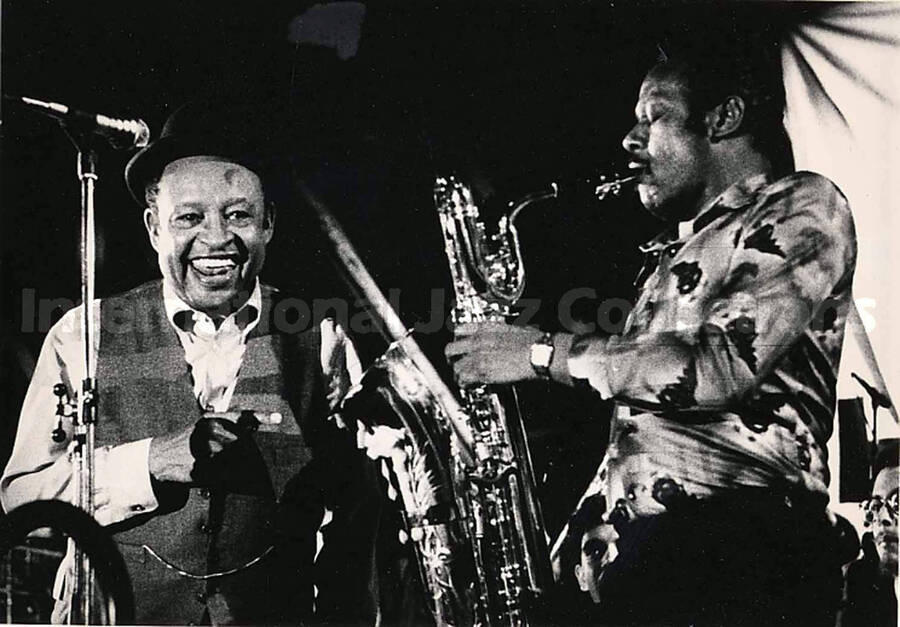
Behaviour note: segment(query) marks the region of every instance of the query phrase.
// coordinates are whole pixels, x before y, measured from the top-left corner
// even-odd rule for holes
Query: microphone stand
[[[95,312],[96,231],[94,198],[98,179],[97,166],[98,155],[96,144],[98,136],[105,136],[115,148],[145,147],[149,140],[149,128],[142,120],[121,120],[101,115],[93,115],[58,104],[25,97],[17,98],[4,97],[22,106],[57,119],[77,151],[77,175],[80,185],[81,206],[80,235],[80,274],[82,309],[81,326],[83,349],[82,361],[83,375],[80,392],[75,388],[75,403],[68,398],[68,389],[62,382],[54,386],[53,393],[59,397],[57,406],[58,426],[52,433],[52,440],[60,445],[68,437],[62,426],[62,418],[72,418],[73,441],[70,450],[76,506],[92,518],[95,514],[94,491],[95,467],[95,430],[98,401],[94,349],[96,345]],[[75,558],[69,624],[88,624],[96,623],[98,612],[94,612],[95,579],[88,555],[70,535],[67,549]],[[106,606],[106,618],[115,623],[115,606]]]
[[[82,360],[84,377],[77,399],[77,410],[71,413],[74,430],[72,460],[77,507],[94,517],[95,434],[97,399],[96,366],[93,351],[96,333],[94,312],[96,241],[94,197],[98,179],[96,139],[90,132],[82,132],[63,125],[65,131],[77,150],[77,176],[80,182],[81,200],[80,267],[82,309],[81,326],[83,346]],[[94,594],[94,577],[89,558],[85,551],[70,537],[68,541],[70,552],[74,552],[75,560],[72,605],[70,609],[70,624],[91,624],[95,622],[92,605]]]
[[[851,372],[851,376],[862,386],[869,396],[871,400],[872,412],[872,440],[870,445],[869,464],[868,472],[870,481],[874,481],[875,477],[875,469],[878,441],[878,436],[877,424],[878,416],[877,411],[879,407],[892,408],[893,403],[887,395],[868,383],[855,372]]]

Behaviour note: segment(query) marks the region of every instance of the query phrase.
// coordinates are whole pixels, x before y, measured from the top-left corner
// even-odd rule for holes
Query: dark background
[[[663,38],[688,34],[698,25],[721,34],[750,29],[775,37],[779,28],[818,8],[814,4],[592,2],[368,2],[358,55],[342,62],[332,49],[288,42],[288,24],[312,2],[82,2],[5,0],[2,15],[2,89],[5,94],[29,96],[116,116],[144,118],[156,137],[167,114],[186,101],[213,90],[223,101],[252,99],[285,111],[283,135],[312,183],[339,216],[382,289],[399,288],[402,316],[409,325],[431,317],[430,289],[447,287],[446,261],[430,190],[436,173],[458,171],[475,185],[485,213],[497,216],[508,201],[556,180],[608,173],[625,162],[620,140],[631,126],[637,89]],[[2,114],[2,377],[5,388],[0,436],[0,466],[8,453],[26,384],[47,328],[38,317],[42,301],[49,314],[53,299],[78,300],[78,188],[73,147],[55,122],[4,104]],[[582,299],[574,314],[587,321],[595,320],[601,298],[631,296],[631,283],[640,263],[635,247],[660,229],[630,194],[600,205],[578,191],[558,201],[531,207],[519,222],[529,279],[526,296],[543,302],[537,321],[550,330],[561,327],[556,304],[566,291],[583,286],[597,289],[598,300]],[[602,419],[609,408],[593,399],[531,386],[523,390],[542,490],[547,494],[551,527],[557,527],[600,459],[605,439]],[[123,184],[122,173],[129,154],[106,149],[100,153],[98,297],[125,289],[159,275],[137,208]],[[262,279],[309,298],[347,294],[333,273],[308,211],[297,198],[279,197],[278,224]],[[420,338],[441,368],[445,331]],[[372,333],[356,338],[367,362],[384,346]]]

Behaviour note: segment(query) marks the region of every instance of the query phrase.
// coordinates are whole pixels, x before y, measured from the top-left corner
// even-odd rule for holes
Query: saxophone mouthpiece
[[[632,161],[628,166],[630,171],[629,175],[625,176],[621,176],[614,174],[611,178],[606,176],[601,176],[599,184],[595,187],[594,194],[596,199],[600,201],[604,200],[611,195],[618,196],[625,185],[632,185],[639,182],[644,172],[644,165]]]

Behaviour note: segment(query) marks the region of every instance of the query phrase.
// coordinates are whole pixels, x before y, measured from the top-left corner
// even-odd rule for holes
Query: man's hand
[[[238,440],[244,430],[236,424],[238,414],[229,412],[228,414],[209,413],[191,426],[155,437],[151,440],[149,452],[149,467],[151,475],[158,481],[168,482],[191,483],[197,478],[193,474],[197,463],[202,464],[207,463]]]
[[[458,383],[462,386],[481,384],[504,384],[538,378],[531,364],[531,347],[542,335],[540,330],[528,327],[521,327],[503,323],[480,323],[461,325],[455,331],[455,340],[447,345],[445,353],[452,366]]]

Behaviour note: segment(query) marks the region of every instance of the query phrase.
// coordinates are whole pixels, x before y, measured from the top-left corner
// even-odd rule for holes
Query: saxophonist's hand
[[[503,323],[478,323],[461,325],[455,329],[455,340],[448,344],[445,350],[445,354],[452,366],[458,383],[462,387],[478,384],[502,384],[539,378],[531,365],[531,346],[543,335],[540,330],[530,327],[524,327]]]

